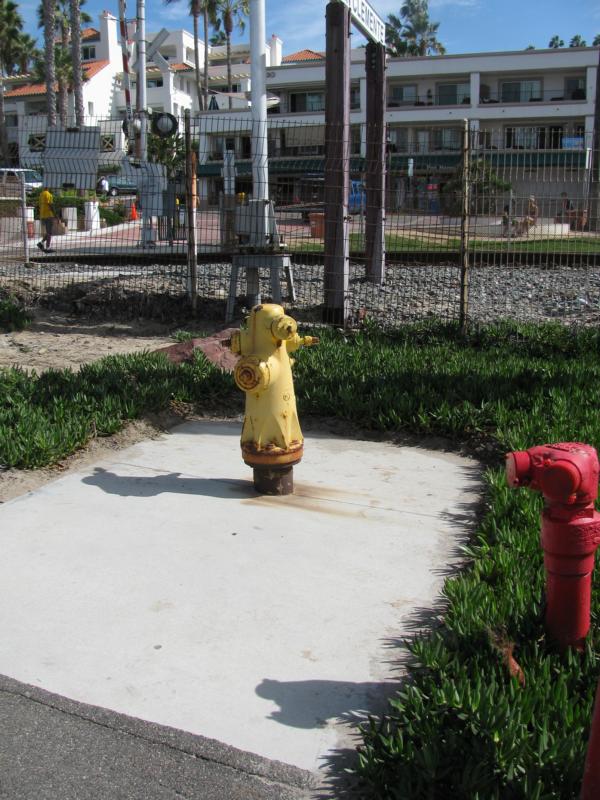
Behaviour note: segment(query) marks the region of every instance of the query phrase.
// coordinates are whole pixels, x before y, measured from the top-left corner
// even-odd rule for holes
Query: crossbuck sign
[[[385,24],[372,7],[366,0],[340,0],[344,5],[350,9],[352,20],[355,25],[369,40],[385,45]]]

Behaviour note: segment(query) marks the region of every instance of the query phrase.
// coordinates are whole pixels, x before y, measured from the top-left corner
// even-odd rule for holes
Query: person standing
[[[109,191],[109,184],[108,180],[105,175],[100,178],[98,185],[99,192],[105,196],[107,196]]]
[[[44,252],[53,252],[50,247],[52,236],[52,230],[56,215],[53,206],[53,197],[48,188],[44,186],[39,196],[38,204],[39,206],[39,216],[44,234],[41,240],[37,243],[37,247]]]

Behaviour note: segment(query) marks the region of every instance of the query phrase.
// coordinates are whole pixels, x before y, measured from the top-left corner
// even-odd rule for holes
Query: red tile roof
[[[25,96],[46,95],[46,87],[45,83],[28,83],[5,92],[5,98],[23,97]],[[86,76],[89,79],[93,77],[105,67],[109,64],[108,60],[87,62],[83,64]]]
[[[304,49],[297,52],[283,57],[282,63],[291,63],[311,61],[322,61],[325,57],[324,53],[315,51],[308,49]]]
[[[82,30],[81,35],[81,40],[98,39],[99,41],[100,36],[100,32],[96,29],[91,27]]]
[[[82,65],[85,71],[87,79],[89,79],[93,77],[97,74],[103,69],[110,64],[109,60],[100,60],[96,61],[86,62]]]
[[[22,96],[44,94],[46,93],[46,88],[45,84],[28,84],[5,92],[5,98],[9,98]]]

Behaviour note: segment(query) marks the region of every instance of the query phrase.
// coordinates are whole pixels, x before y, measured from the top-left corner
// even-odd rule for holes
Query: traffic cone
[[[130,221],[136,221],[138,220],[138,216],[135,201],[133,201],[131,206],[130,217]]]

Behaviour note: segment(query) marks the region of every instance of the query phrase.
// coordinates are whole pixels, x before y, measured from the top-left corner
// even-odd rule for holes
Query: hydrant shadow
[[[358,683],[345,681],[325,680],[281,681],[265,678],[254,690],[259,697],[273,701],[279,708],[269,713],[269,718],[287,726],[304,729],[325,728],[330,721],[341,721],[354,725],[366,721],[369,715],[379,713],[387,707],[387,700],[397,692],[401,685],[399,681],[366,682]]]
[[[82,479],[82,483],[99,488],[106,493],[126,497],[151,497],[166,493],[174,493],[195,495],[227,499],[244,499],[257,497],[251,480],[246,481],[221,478],[205,478],[185,476],[178,472],[174,472],[140,476],[120,475],[105,469],[96,467],[93,474]]]

